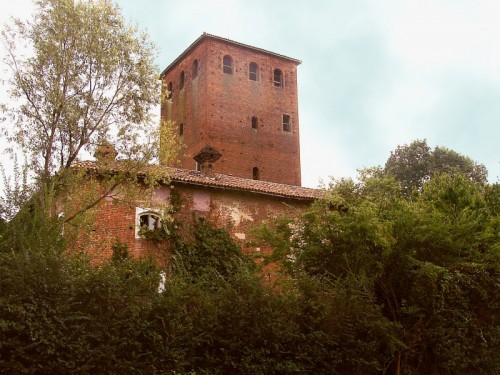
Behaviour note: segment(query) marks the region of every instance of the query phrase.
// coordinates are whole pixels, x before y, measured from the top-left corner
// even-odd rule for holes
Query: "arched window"
[[[282,87],[283,85],[283,75],[281,70],[279,69],[275,69],[274,72],[274,86],[278,87]]]
[[[256,63],[252,62],[249,66],[249,79],[254,81],[258,81],[258,66]]]
[[[227,74],[232,74],[233,72],[233,64],[231,56],[227,55],[223,57],[223,72]]]
[[[172,99],[173,89],[173,85],[172,81],[170,81],[167,86],[166,100],[167,99]]]
[[[139,224],[141,228],[149,230],[159,230],[161,227],[161,220],[158,214],[154,212],[144,212],[146,213],[142,213],[139,217]]]
[[[180,123],[179,128],[179,135],[182,136],[183,136],[184,132],[184,124],[182,123]]]
[[[254,167],[253,170],[253,179],[255,180],[259,180],[260,178],[259,168],[258,167]]]
[[[180,76],[179,89],[183,89],[184,88],[185,78],[185,73],[183,70],[180,74]]]
[[[193,62],[192,67],[192,79],[193,79],[197,78],[198,72],[198,67],[199,63],[197,59],[196,58]]]
[[[253,116],[252,119],[252,129],[257,129],[258,127],[258,118],[255,116]]]
[[[156,231],[162,228],[161,218],[159,212],[154,210],[136,207],[136,225],[135,238],[148,238],[148,231]]]

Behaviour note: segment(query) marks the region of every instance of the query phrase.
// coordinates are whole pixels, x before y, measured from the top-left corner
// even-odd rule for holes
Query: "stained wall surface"
[[[304,201],[252,193],[209,188],[182,184],[159,187],[155,192],[153,198],[153,204],[149,203],[147,207],[142,207],[112,198],[105,199],[98,208],[95,223],[89,234],[85,235],[83,246],[86,250],[91,252],[94,259],[99,262],[111,259],[113,252],[113,244],[120,243],[126,245],[129,251],[130,256],[137,258],[151,256],[161,264],[168,264],[169,254],[168,244],[157,245],[154,241],[137,236],[138,221],[137,212],[141,209],[159,210],[167,204],[175,201],[176,211],[174,218],[181,223],[192,224],[194,220],[204,219],[209,221],[214,226],[227,229],[233,239],[240,243],[245,253],[255,255],[267,253],[267,249],[254,246],[252,242],[252,229],[264,222],[270,222],[275,218],[285,216],[295,216],[309,205],[311,201]]]

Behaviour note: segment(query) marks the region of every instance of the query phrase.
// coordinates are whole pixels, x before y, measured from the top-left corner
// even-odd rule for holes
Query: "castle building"
[[[163,91],[161,113],[163,119],[172,121],[185,146],[178,158],[181,168],[199,170],[202,166],[193,158],[208,145],[220,154],[220,159],[212,165],[213,172],[251,179],[268,181],[297,186],[301,186],[297,76],[297,67],[301,62],[296,59],[205,33],[193,43],[161,73]]]
[[[218,227],[225,227],[235,240],[239,241],[249,253],[258,254],[267,250],[253,247],[250,235],[252,229],[264,222],[271,222],[273,218],[297,215],[323,196],[323,190],[301,187],[298,104],[297,97],[297,67],[301,61],[258,48],[204,33],[161,73],[163,87],[161,113],[163,120],[170,120],[186,146],[179,156],[180,166],[166,165],[150,166],[139,174],[146,178],[150,167],[168,176],[154,190],[148,199],[130,201],[121,196],[119,189],[109,192],[96,209],[96,221],[93,228],[82,243],[97,259],[106,260],[112,256],[114,243],[125,244],[133,257],[152,256],[163,263],[168,262],[168,253],[140,233],[143,227],[154,231],[162,219],[161,208],[174,202],[177,208],[173,218],[185,223],[203,218]],[[117,155],[109,145],[103,145],[101,155],[114,170],[120,170],[123,161],[113,159]],[[102,175],[98,162],[78,162],[75,167],[85,169],[90,177]]]

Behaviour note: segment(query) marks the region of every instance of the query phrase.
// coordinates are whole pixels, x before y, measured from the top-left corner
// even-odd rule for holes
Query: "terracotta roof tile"
[[[145,169],[160,168],[160,172],[164,172],[165,176],[173,183],[177,182],[192,185],[205,186],[215,188],[249,192],[303,200],[313,200],[321,198],[324,194],[324,190],[283,184],[260,180],[255,180],[229,175],[215,173],[207,175],[197,171],[163,166],[151,165]],[[97,165],[92,161],[80,161],[73,164],[73,167],[97,171]],[[124,164],[118,161],[110,165],[111,172],[116,172],[123,169]],[[138,174],[146,174],[148,171],[142,171]]]

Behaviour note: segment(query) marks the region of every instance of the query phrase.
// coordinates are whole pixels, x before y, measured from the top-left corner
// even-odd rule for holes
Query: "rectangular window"
[[[253,129],[257,129],[258,127],[258,120],[256,116],[253,116],[252,119],[252,127]]]
[[[278,87],[282,87],[283,85],[283,74],[281,70],[279,69],[275,69],[274,72],[274,86]]]
[[[249,79],[254,81],[258,81],[258,66],[257,64],[252,62],[249,66]]]
[[[291,116],[283,114],[283,131],[290,132],[291,130],[290,117]]]

